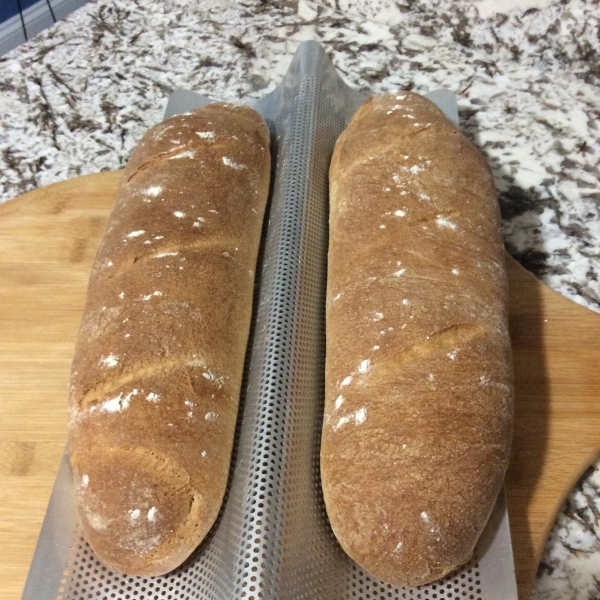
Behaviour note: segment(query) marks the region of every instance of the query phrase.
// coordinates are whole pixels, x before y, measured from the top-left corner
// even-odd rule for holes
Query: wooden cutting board
[[[33,191],[0,206],[0,484],[0,577],[4,599],[20,598],[66,439],[66,390],[75,339],[84,302],[89,271],[117,189],[120,172],[109,172],[77,178]],[[508,257],[511,291],[511,326],[516,382],[516,419],[513,458],[506,480],[506,486],[520,598],[525,599],[557,509],[579,476],[600,453],[600,316],[555,293]]]

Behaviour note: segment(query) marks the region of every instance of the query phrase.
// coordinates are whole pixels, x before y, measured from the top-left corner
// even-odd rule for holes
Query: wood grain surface
[[[600,455],[600,315],[580,306],[547,287],[509,257],[508,264],[511,290],[510,309],[510,326],[515,378],[515,424],[512,455],[505,485],[508,505],[519,594],[522,600],[528,597],[547,536],[554,521],[556,513],[566,496],[582,474]]]
[[[0,206],[0,528],[0,578],[3,599],[14,600],[20,598],[66,439],[66,389],[73,349],[84,301],[89,271],[117,189],[120,172],[107,172],[74,179],[33,191]],[[516,382],[516,420],[513,456],[506,485],[520,599],[526,599],[555,513],[577,478],[600,453],[600,316],[551,291],[511,259],[507,257],[511,284],[511,326]]]

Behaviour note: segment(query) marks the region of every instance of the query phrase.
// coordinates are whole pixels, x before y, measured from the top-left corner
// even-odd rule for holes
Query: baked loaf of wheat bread
[[[327,512],[338,540],[348,555],[373,576],[393,585],[421,585],[437,579],[469,560],[499,493],[509,457],[512,413],[511,351],[507,323],[507,289],[499,213],[492,176],[484,158],[431,101],[413,93],[385,94],[366,101],[337,142],[330,169],[330,232],[327,312],[326,397],[321,456],[322,481]]]
[[[217,517],[226,487],[251,315],[254,276],[270,177],[269,133],[262,118],[250,108],[228,104],[212,104],[187,114],[174,117],[150,129],[134,150],[126,168],[92,272],[73,363],[69,403],[69,450],[76,488],[79,517],[88,542],[100,558],[113,569],[130,575],[147,576],[163,574],[180,565],[203,539]]]

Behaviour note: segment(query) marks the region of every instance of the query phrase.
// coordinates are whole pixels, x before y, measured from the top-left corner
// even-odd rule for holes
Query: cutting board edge
[[[116,188],[123,173],[124,169],[112,170],[77,176],[30,190],[0,203],[0,217],[2,217],[4,212],[9,212],[14,208],[16,204],[28,204],[32,201],[39,201],[39,198],[45,195],[50,191],[53,192],[57,189],[64,189],[65,193],[70,190],[82,184],[87,188],[92,189],[96,183],[105,180],[110,185],[114,185],[116,195]]]

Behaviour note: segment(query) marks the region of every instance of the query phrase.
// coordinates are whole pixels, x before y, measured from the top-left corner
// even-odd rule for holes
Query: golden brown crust
[[[327,314],[326,398],[321,457],[322,480],[327,510],[334,531],[344,550],[371,575],[395,585],[419,585],[435,580],[469,560],[499,492],[509,457],[512,417],[511,355],[507,324],[507,290],[499,216],[492,176],[482,155],[430,101],[414,93],[385,94],[366,101],[336,144],[330,171],[331,206]]]
[[[176,568],[196,548],[216,519],[222,501],[228,474],[251,313],[253,281],[270,176],[269,133],[261,117],[249,108],[228,104],[212,104],[186,115],[176,116],[152,128],[137,145],[127,166],[92,273],[73,365],[70,391],[69,447],[76,485],[80,519],[90,546],[110,567],[131,575],[158,575]]]

